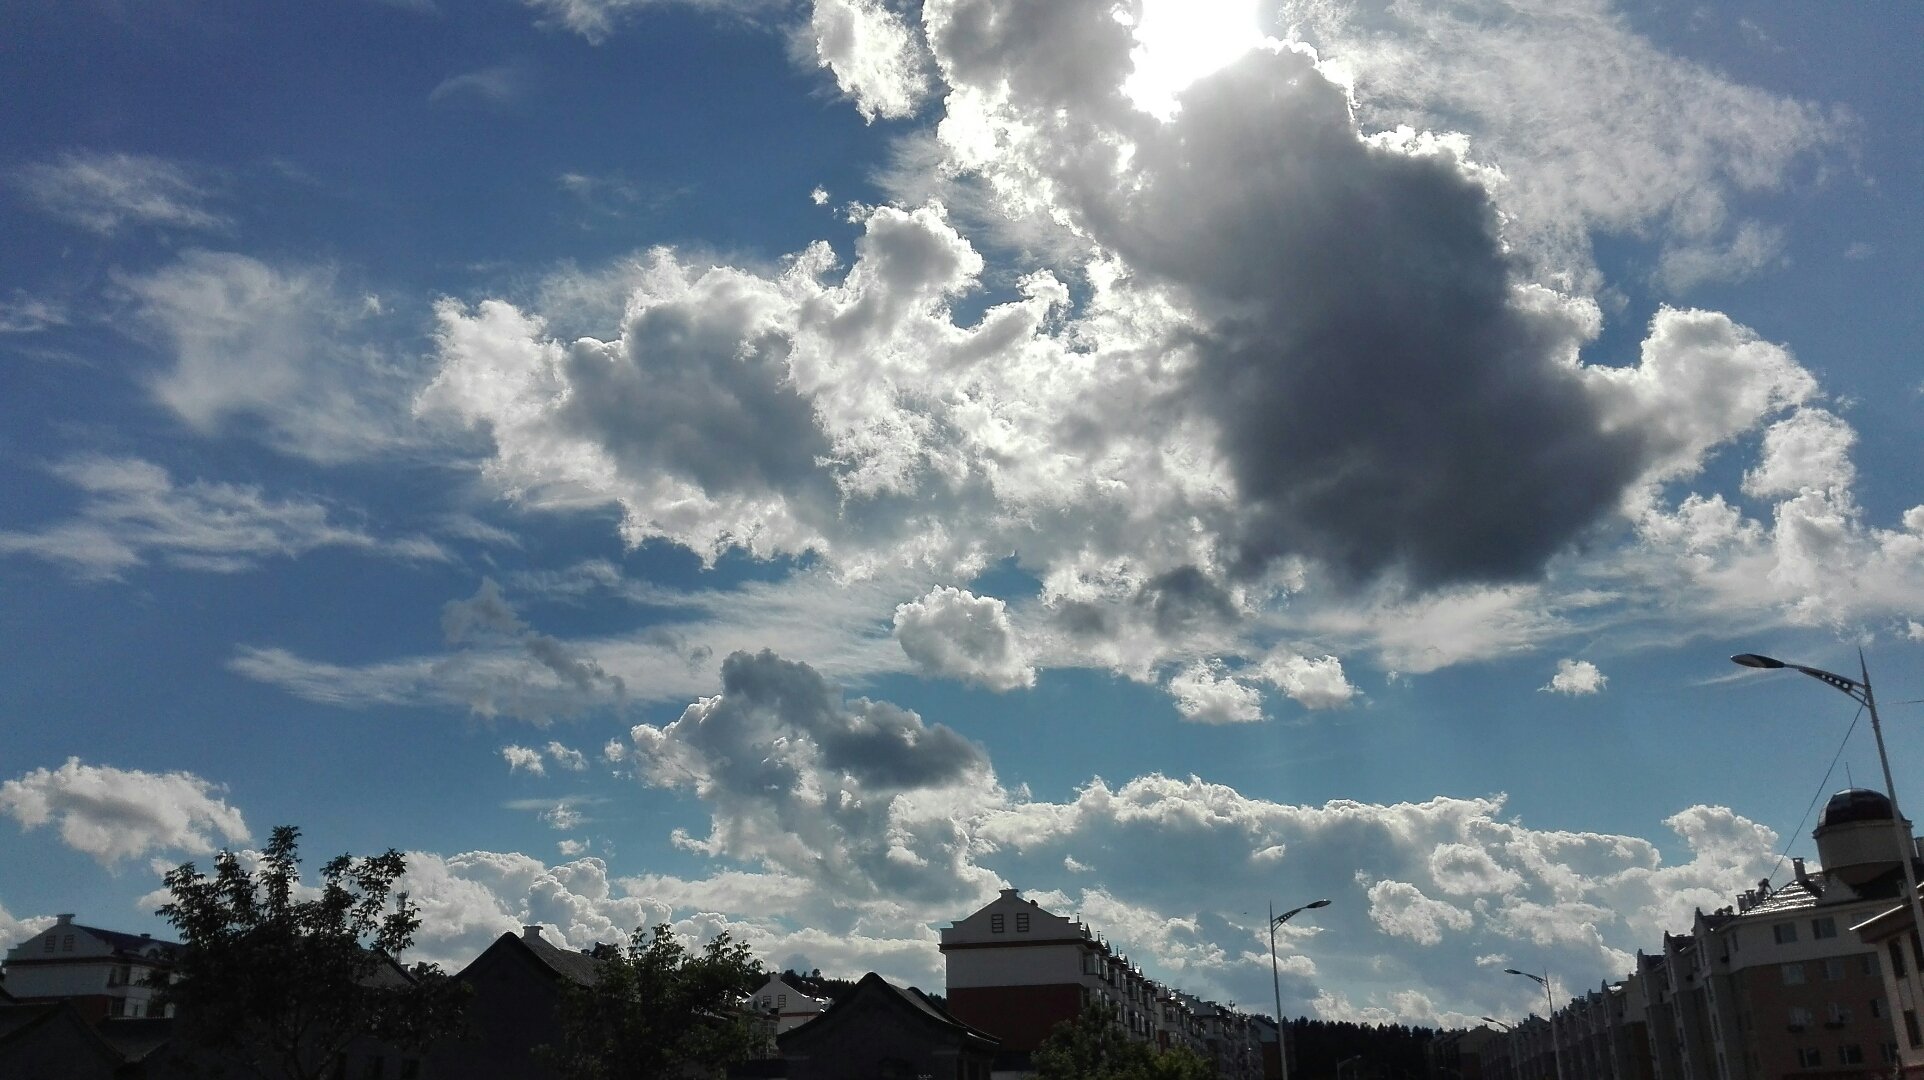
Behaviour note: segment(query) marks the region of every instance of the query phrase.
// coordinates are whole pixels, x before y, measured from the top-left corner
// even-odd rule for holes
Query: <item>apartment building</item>
[[[169,969],[178,945],[149,937],[76,924],[72,914],[59,914],[54,925],[10,948],[5,956],[5,992],[23,1002],[68,1000],[89,1020],[159,1016],[155,987],[149,985],[149,976]]]

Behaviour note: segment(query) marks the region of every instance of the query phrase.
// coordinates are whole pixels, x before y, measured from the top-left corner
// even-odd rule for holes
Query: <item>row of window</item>
[[[1810,919],[1812,939],[1817,940],[1837,937],[1836,918],[1829,916]],[[1798,940],[1798,925],[1794,920],[1773,924],[1772,930],[1775,943],[1780,945],[1793,943]]]
[[[48,935],[44,940],[43,951],[49,953],[56,952],[56,943],[58,940],[58,951],[65,952],[73,952],[75,935],[70,933],[63,935]]]
[[[992,933],[1000,934],[1006,932],[1006,915],[999,913],[990,915],[990,928]],[[1015,917],[1015,928],[1017,933],[1027,933],[1030,928],[1030,914],[1025,912],[1018,912]]]
[[[1849,1006],[1835,1001],[1827,1004],[1825,1023],[1835,1025],[1848,1025],[1854,1020],[1854,1010]],[[1792,1005],[1788,1009],[1790,1026],[1795,1030],[1802,1030],[1812,1026],[1814,1014],[1809,1007]],[[1874,998],[1869,1001],[1869,1015],[1873,1018],[1882,1018],[1886,1015],[1882,998]]]
[[[1836,1048],[1836,1064],[1840,1066],[1861,1065],[1866,1061],[1860,1044],[1847,1044]],[[1796,1050],[1799,1068],[1819,1068],[1825,1065],[1823,1051],[1816,1047],[1803,1047]],[[1881,1044],[1880,1051],[1883,1065],[1897,1062],[1897,1045],[1893,1043]]]
[[[1875,955],[1867,953],[1854,957],[1831,957],[1820,961],[1824,981],[1837,981],[1846,978],[1854,964],[1861,975],[1872,976],[1877,974]],[[1792,962],[1779,965],[1783,986],[1802,985],[1807,982],[1806,962]]]

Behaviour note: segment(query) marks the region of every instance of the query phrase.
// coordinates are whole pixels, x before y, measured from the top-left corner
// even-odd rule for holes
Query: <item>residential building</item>
[[[22,1002],[65,1000],[72,1003],[82,1017],[94,1023],[109,1018],[155,1016],[157,988],[149,984],[149,976],[169,970],[178,945],[143,934],[136,935],[74,923],[72,914],[60,914],[54,925],[7,950],[4,979],[8,994]]]
[[[1878,951],[1886,1001],[1897,1003],[1893,1010],[1896,1044],[1889,1051],[1897,1058],[1899,1077],[1924,1077],[1924,1034],[1920,1026],[1914,980],[1924,976],[1924,951],[1912,906],[1908,903],[1894,905],[1852,928],[1864,943]]]
[[[751,996],[751,1007],[761,1013],[772,1013],[776,1019],[775,1030],[777,1034],[791,1030],[821,1014],[829,1006],[830,998],[808,994],[800,987],[792,985],[780,974],[773,976]]]
[[[966,1024],[917,989],[893,986],[872,971],[814,1018],[777,1036],[777,1044],[790,1080],[990,1080],[998,1045],[996,1037]]]
[[[598,960],[588,954],[558,947],[544,940],[540,926],[524,926],[521,934],[506,933],[453,977],[472,988],[467,1036],[437,1042],[428,1055],[429,1075],[470,1078],[474,1080],[550,1077],[556,1074],[538,1054],[538,1047],[559,1043],[561,1035],[560,1003],[565,984],[590,985],[597,979]]]
[[[1264,1066],[1258,1031],[1249,1016],[1164,986],[1152,980],[1080,920],[1056,915],[1012,889],[1003,889],[995,900],[941,931],[941,949],[947,965],[947,1008],[957,1019],[1000,1038],[1004,1052],[1027,1053],[1037,1048],[1057,1024],[1076,1018],[1086,1004],[1099,1003],[1114,1008],[1118,1025],[1131,1037],[1164,1049],[1181,1044],[1215,1062],[1225,1080],[1259,1080]]]

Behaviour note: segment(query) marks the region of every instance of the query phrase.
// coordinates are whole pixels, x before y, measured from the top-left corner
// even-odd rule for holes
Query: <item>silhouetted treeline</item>
[[[1342,1080],[1418,1080],[1427,1074],[1427,1046],[1436,1033],[1434,1029],[1397,1024],[1368,1025],[1349,1022],[1334,1022],[1301,1018],[1290,1021],[1296,1054],[1290,1080],[1337,1080],[1339,1065],[1343,1063]]]

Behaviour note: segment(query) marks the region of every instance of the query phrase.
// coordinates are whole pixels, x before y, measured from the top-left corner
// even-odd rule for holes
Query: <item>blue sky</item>
[[[1264,905],[1333,900],[1287,933],[1286,1010],[1442,1024],[1533,1007],[1516,965],[1583,989],[1811,846],[1807,808],[1823,792],[1878,781],[1874,747],[1850,700],[1805,678],[1739,672],[1726,657],[1753,650],[1850,672],[1862,647],[1881,693],[1901,801],[1923,762],[1924,508],[1918,481],[1923,16],[1911,5],[1635,5],[1469,0],[1412,10],[1316,1],[1111,4],[1108,0],[426,0],[300,5],[84,2],[9,11],[0,38],[0,483],[0,626],[10,661],[0,685],[0,941],[67,910],[99,925],[150,930],[159,870],[300,824],[311,852],[408,850],[426,957],[456,966],[523,922],[580,946],[664,919],[696,935],[731,928],[772,962],[941,985],[935,930],[1009,885],[1092,922],[1159,978],[1217,1000],[1267,1001]]]

